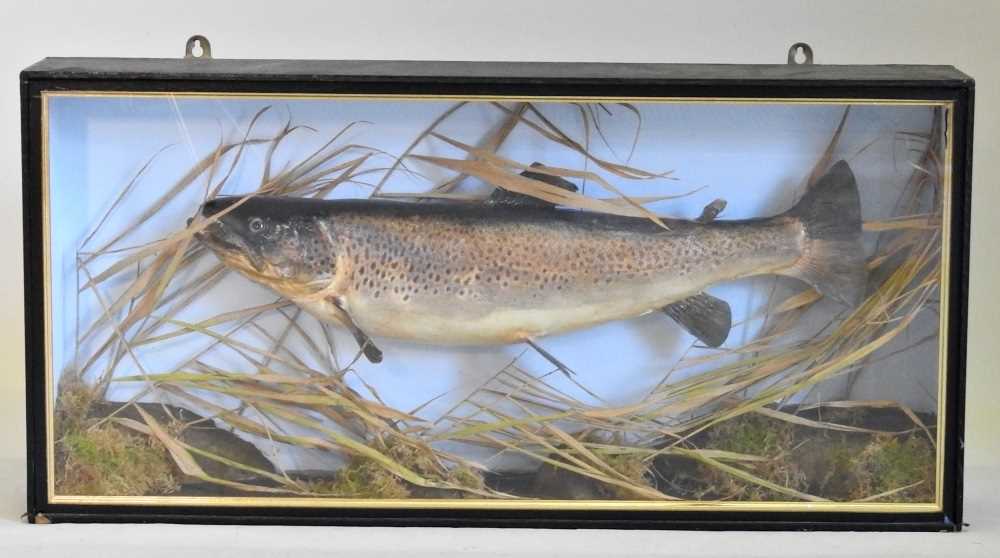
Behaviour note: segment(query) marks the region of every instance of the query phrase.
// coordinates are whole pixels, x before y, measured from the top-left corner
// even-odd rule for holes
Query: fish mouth
[[[200,241],[204,243],[217,252],[225,252],[248,253],[247,248],[237,241],[231,240],[228,236],[215,234],[203,230],[194,235]]]
[[[235,197],[220,197],[209,200],[202,204],[195,216],[187,219],[187,225],[190,226],[199,215],[203,219],[212,221],[193,234],[195,238],[206,244],[228,250],[233,250],[249,252],[249,248],[236,233],[227,227],[223,216],[216,215],[240,199]]]
[[[201,205],[196,215],[187,220],[188,226],[197,221],[208,222],[199,230],[193,234],[194,238],[208,247],[223,261],[244,268],[251,268],[259,273],[263,269],[264,263],[259,252],[240,232],[240,228],[229,221],[236,216],[219,215],[242,198],[237,196],[221,196],[207,201]]]
[[[237,258],[244,259],[255,268],[259,268],[259,260],[250,246],[237,235],[230,231],[223,221],[215,221],[207,225],[202,229],[194,233],[193,237],[208,247],[219,256],[225,259],[233,259]],[[189,225],[194,219],[188,219]]]

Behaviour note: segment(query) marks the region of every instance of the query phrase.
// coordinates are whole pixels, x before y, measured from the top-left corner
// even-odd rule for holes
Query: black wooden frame
[[[654,529],[658,528],[709,529],[941,530],[958,531],[962,526],[962,489],[965,370],[966,355],[974,81],[951,66],[696,65],[644,64],[205,60],[49,58],[21,73],[25,340],[26,346],[28,519],[33,522],[66,521],[364,525]],[[935,513],[889,513],[746,511],[665,511],[317,508],[66,505],[47,501],[45,352],[43,234],[41,93],[45,91],[268,93],[281,94],[298,93],[396,95],[506,95],[528,97],[659,97],[804,99],[899,99],[953,102],[953,153],[950,294],[947,348],[943,509]]]

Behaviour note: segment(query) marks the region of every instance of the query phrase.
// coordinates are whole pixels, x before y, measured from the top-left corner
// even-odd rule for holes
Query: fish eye
[[[254,216],[249,222],[248,226],[250,231],[256,233],[260,233],[265,229],[265,225],[264,221],[260,218]]]

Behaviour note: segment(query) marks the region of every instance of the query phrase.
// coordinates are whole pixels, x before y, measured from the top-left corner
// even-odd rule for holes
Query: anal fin
[[[682,327],[706,345],[713,348],[721,346],[726,340],[732,325],[732,318],[730,306],[723,300],[703,292],[667,305],[661,309]]]

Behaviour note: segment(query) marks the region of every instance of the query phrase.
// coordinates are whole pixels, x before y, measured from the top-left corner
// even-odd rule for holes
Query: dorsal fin
[[[508,191],[497,187],[486,202],[493,205],[516,206],[542,208],[553,208],[555,204],[532,196]],[[557,176],[536,172],[529,169],[520,173],[521,176],[542,182],[572,192],[578,192],[577,186],[569,181]],[[534,162],[529,167],[535,169],[546,167],[538,162]]]

